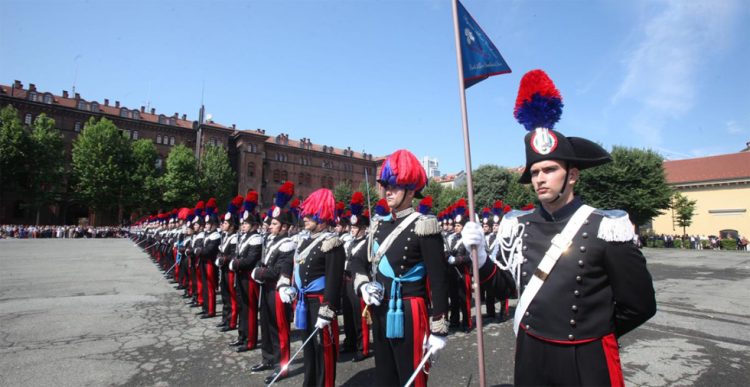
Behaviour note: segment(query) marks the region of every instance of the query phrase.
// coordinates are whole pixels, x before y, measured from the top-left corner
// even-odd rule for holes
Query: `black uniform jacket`
[[[561,256],[522,318],[521,327],[531,335],[548,340],[569,343],[573,343],[600,338],[613,332],[619,337],[645,322],[656,313],[655,295],[651,276],[646,266],[646,260],[632,240],[608,241],[598,237],[604,215],[598,211],[591,214],[572,240],[572,244]],[[572,202],[551,215],[539,207],[532,212],[518,217],[519,224],[525,227],[522,233],[522,250],[524,259],[521,268],[521,292],[525,288],[550,245],[552,237],[562,231],[570,218],[583,203],[576,197]]]
[[[298,262],[299,266],[299,274],[301,282],[300,287],[304,287],[321,276],[325,276],[325,286],[323,292],[311,292],[307,294],[323,294],[323,305],[329,305],[332,310],[338,309],[340,305],[341,295],[341,281],[343,277],[344,265],[346,258],[343,243],[339,237],[331,233],[322,233],[319,235],[315,235],[302,241],[297,249],[298,253],[302,252],[311,244],[323,237],[304,259],[304,261]]]
[[[251,272],[262,259],[262,251],[263,237],[256,231],[248,233],[245,233],[241,235],[238,241],[237,253],[238,265],[237,271],[240,273],[246,273]]]
[[[267,240],[264,255],[258,266],[260,270],[255,274],[260,281],[269,282],[273,282],[277,281],[282,277],[291,284],[292,273],[294,261],[293,261],[296,245],[293,240],[285,234],[281,234],[276,236],[269,236]]]
[[[448,267],[445,259],[443,240],[437,220],[432,216],[422,216],[406,228],[394,241],[381,259],[387,258],[396,276],[404,275],[413,267],[419,263],[424,263],[432,294],[429,298],[431,302],[431,316],[436,317],[444,315],[448,310],[448,279],[447,275]],[[374,238],[378,245],[382,244],[387,237],[407,216],[405,215],[396,219],[390,218],[382,219],[377,222]],[[412,282],[402,282],[401,297],[426,297],[426,280]],[[376,280],[384,285],[385,291],[385,303],[389,299],[392,280],[378,272]],[[427,231],[415,231],[417,227],[427,229]],[[368,275],[370,273],[359,273]]]
[[[213,263],[216,258],[219,251],[219,247],[221,242],[222,233],[216,230],[211,233],[205,236],[200,256],[203,262],[208,262]]]

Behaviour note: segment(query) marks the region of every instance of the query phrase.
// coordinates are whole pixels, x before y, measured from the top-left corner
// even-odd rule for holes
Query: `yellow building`
[[[688,235],[713,235],[725,237],[730,234],[735,239],[737,234],[750,238],[750,152],[747,148],[743,152],[708,157],[680,160],[664,161],[664,167],[668,184],[688,198],[696,201],[696,209],[691,226],[685,228]],[[654,219],[652,227],[655,234],[683,234],[682,227],[678,226],[671,210]]]

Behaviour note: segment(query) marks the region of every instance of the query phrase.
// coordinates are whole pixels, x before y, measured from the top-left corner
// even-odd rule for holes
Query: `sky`
[[[171,1],[137,0],[1,0],[0,7],[0,84],[11,85],[15,79],[58,95],[73,88],[87,101],[117,100],[131,109],[147,105],[168,116],[178,112],[195,121],[202,102],[215,122],[243,129],[265,128],[267,134],[288,133],[291,139],[311,138],[313,142],[383,156],[403,147],[418,155],[438,158],[442,174],[465,170],[451,0]],[[653,149],[669,160],[738,152],[750,139],[750,3],[746,0],[633,1],[463,0],[463,4],[500,51],[513,73],[491,77],[469,88],[466,93],[473,169],[486,163],[509,167],[524,165],[523,127],[512,116],[521,76],[534,68],[546,71],[561,92],[565,106],[556,129],[566,135],[589,138],[609,149],[613,146]]]

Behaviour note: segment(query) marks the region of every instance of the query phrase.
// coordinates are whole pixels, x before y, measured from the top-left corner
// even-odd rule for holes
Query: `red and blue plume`
[[[340,202],[336,202],[335,209],[335,214],[336,218],[339,218],[343,216],[346,208],[345,203],[342,201],[338,201]]]
[[[368,218],[370,218],[370,213],[368,209],[365,209],[362,213],[361,217],[362,216]]]
[[[467,210],[466,200],[464,198],[460,198],[454,205],[455,206],[454,215],[465,215],[465,214]]]
[[[503,208],[503,214],[510,212],[512,210],[511,206],[506,204]]]
[[[514,115],[517,121],[521,124],[529,131],[539,128],[553,129],[555,123],[559,121],[562,111],[563,104],[561,95],[552,81],[544,71],[538,69],[527,72],[521,80],[518,94],[514,110]]]
[[[180,209],[178,213],[178,219],[185,220],[187,220],[189,215],[191,215],[192,211],[188,208],[184,207]]]
[[[300,201],[297,197],[290,203],[290,211],[295,218],[299,218],[300,212]]]
[[[493,205],[492,212],[493,215],[498,215],[498,216],[503,214],[503,202],[500,200],[496,200]]]
[[[350,202],[350,209],[353,215],[359,216],[361,214],[364,207],[364,196],[362,192],[357,191],[353,193]]]
[[[484,207],[482,210],[482,218],[489,218],[491,214],[490,209],[489,207]]]
[[[284,208],[294,195],[294,185],[291,181],[287,181],[280,187],[276,194],[274,202],[275,206],[280,208]]]
[[[244,199],[243,208],[243,212],[246,211],[249,213],[253,213],[256,208],[258,204],[258,193],[253,190],[249,190],[246,195]]]
[[[205,205],[203,201],[199,201],[196,205],[194,209],[194,215],[197,217],[202,217],[204,211]]]
[[[532,210],[536,207],[535,206],[533,203],[528,203],[528,204],[522,207],[521,210],[525,211]]]
[[[395,186],[402,186],[408,190],[421,191],[427,183],[427,179],[425,171],[418,159],[410,152],[402,149],[396,151],[387,157],[384,163],[378,180],[383,184]]]
[[[322,188],[315,191],[308,196],[301,205],[301,213],[302,217],[309,217],[318,223],[331,222],[334,220],[336,205],[335,197],[331,191],[327,189]]]
[[[380,216],[386,216],[390,214],[391,210],[387,203],[386,199],[380,199],[377,203],[375,207],[375,213]]]
[[[239,210],[243,202],[243,198],[241,195],[237,195],[234,199],[231,200],[228,206],[227,213],[236,214]]]
[[[419,212],[425,215],[429,214],[432,212],[433,200],[431,196],[426,196],[419,202],[418,209]]]
[[[217,213],[216,208],[216,199],[212,197],[207,201],[206,206],[206,215],[207,215],[211,216],[216,214]]]

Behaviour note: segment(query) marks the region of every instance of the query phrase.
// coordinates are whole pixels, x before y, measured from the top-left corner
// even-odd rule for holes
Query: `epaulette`
[[[211,240],[215,240],[221,238],[221,233],[217,232],[214,232],[210,234],[207,239]]]
[[[320,248],[322,252],[326,253],[332,250],[336,247],[340,246],[344,243],[342,239],[335,235],[329,235],[331,236],[327,236],[325,240],[321,243],[321,247]]]
[[[635,236],[634,227],[631,222],[627,213],[627,212],[620,210],[604,210],[596,209],[594,212],[602,217],[597,236],[599,238],[609,242],[626,242],[633,241]]]
[[[290,238],[286,238],[286,240],[280,242],[281,244],[279,247],[279,251],[283,252],[287,252],[294,251],[296,248],[296,243],[292,240]]]
[[[263,241],[263,239],[261,235],[259,234],[253,234],[249,239],[247,243],[254,246],[257,245],[261,245]]]
[[[518,223],[518,218],[532,213],[535,210],[513,210],[505,214],[502,219],[499,228],[498,232],[500,237],[505,239],[512,237],[517,227]]]
[[[439,223],[434,215],[422,215],[415,221],[415,233],[419,236],[425,236],[439,234],[441,230],[440,224]]]
[[[238,238],[237,234],[232,234],[229,238],[229,244],[236,244],[238,240]]]

